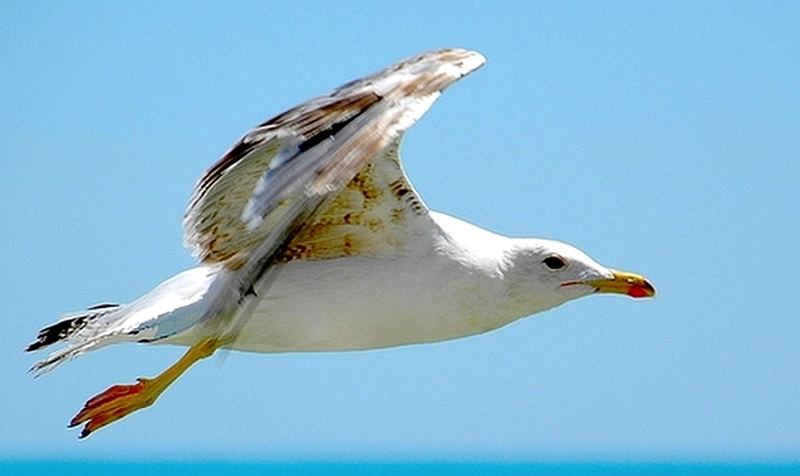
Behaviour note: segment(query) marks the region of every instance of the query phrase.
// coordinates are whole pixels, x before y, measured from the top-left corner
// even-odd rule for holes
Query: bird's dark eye
[[[563,268],[567,265],[564,259],[558,256],[551,256],[544,259],[543,262],[549,269],[554,270],[558,270]]]

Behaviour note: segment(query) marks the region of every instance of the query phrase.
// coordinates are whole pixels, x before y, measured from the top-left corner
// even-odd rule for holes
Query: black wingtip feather
[[[27,352],[32,352],[67,338],[84,328],[91,320],[114,311],[122,306],[118,304],[104,303],[89,307],[86,311],[80,312],[44,328],[40,330],[35,341],[28,345],[25,350]]]
[[[42,329],[38,332],[37,340],[28,345],[25,350],[28,352],[34,351],[47,346],[65,338],[84,327],[88,321],[89,315],[83,315],[73,318],[63,320]]]

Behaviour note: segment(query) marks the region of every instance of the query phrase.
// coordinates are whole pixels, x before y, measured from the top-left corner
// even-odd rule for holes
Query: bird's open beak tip
[[[611,270],[613,276],[610,278],[604,278],[588,281],[585,284],[595,287],[599,293],[607,293],[624,294],[634,298],[646,298],[655,297],[656,293],[655,288],[649,280],[643,276],[633,273],[615,270]]]
[[[631,286],[627,291],[627,295],[634,298],[651,298],[656,296],[656,291],[654,287],[648,280],[644,279],[642,284],[636,285]]]

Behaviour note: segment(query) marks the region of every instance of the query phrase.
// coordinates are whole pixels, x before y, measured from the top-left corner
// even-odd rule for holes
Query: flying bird
[[[58,343],[66,344],[30,369],[37,376],[80,354],[120,342],[185,345],[189,348],[179,360],[155,378],[140,378],[131,385],[115,385],[89,400],[70,423],[70,427],[84,425],[80,438],[150,404],[192,364],[222,348],[263,353],[359,350],[441,341],[487,332],[527,316],[593,293],[617,293],[637,298],[655,296],[653,285],[641,275],[606,268],[573,246],[552,240],[506,237],[428,208],[403,173],[398,151],[403,135],[428,109],[446,87],[485,64],[481,53],[456,48],[420,54],[294,107],[252,129],[198,179],[183,222],[185,243],[199,259],[199,265],[172,277],[129,304],[100,304],[70,315],[42,330],[26,350],[33,351]]]

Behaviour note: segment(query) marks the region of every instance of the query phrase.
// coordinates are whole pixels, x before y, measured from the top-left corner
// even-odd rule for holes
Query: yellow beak
[[[595,287],[599,293],[610,293],[625,294],[634,298],[654,297],[656,293],[655,289],[651,283],[643,276],[633,273],[615,270],[611,270],[613,274],[612,278],[606,278],[584,281],[583,284]]]

